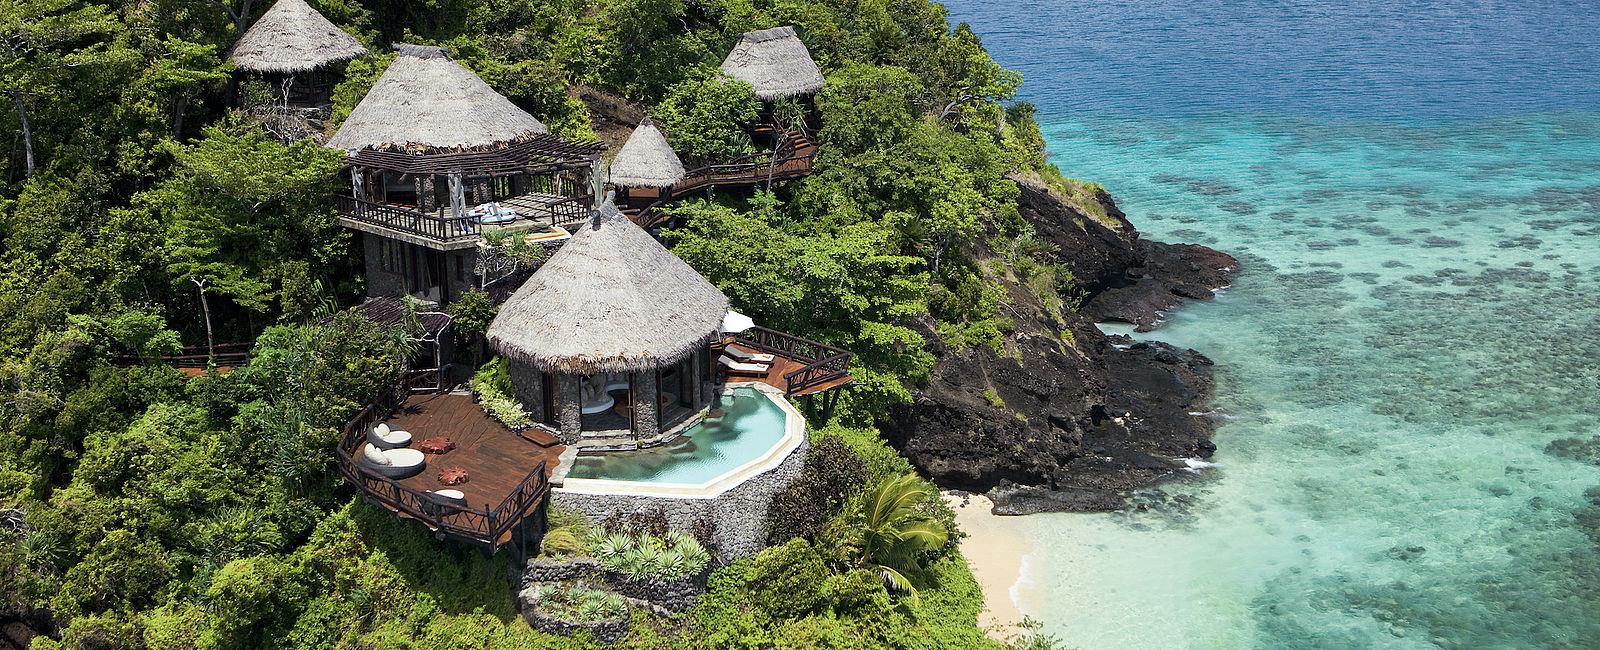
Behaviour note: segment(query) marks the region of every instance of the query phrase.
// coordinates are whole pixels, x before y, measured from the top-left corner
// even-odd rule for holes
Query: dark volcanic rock
[[[1239,266],[1233,257],[1204,246],[1189,244],[1169,244],[1140,240],[1136,244],[1136,264],[1123,270],[1129,281],[1105,289],[1086,302],[1079,313],[1095,322],[1127,322],[1135,325],[1138,332],[1151,331],[1159,326],[1163,312],[1181,303],[1184,299],[1209,300],[1214,296],[1211,290],[1229,285],[1228,274]]]
[[[1114,493],[1100,490],[1073,488],[1064,488],[1056,490],[1019,485],[1003,480],[999,485],[989,491],[986,496],[994,502],[993,515],[1024,515],[1045,512],[1100,512],[1119,509],[1123,504],[1123,498]]]
[[[1006,290],[1006,312],[1015,329],[1006,337],[1004,355],[984,345],[950,350],[937,335],[937,323],[927,316],[907,325],[922,334],[936,359],[928,384],[913,389],[914,403],[896,408],[880,426],[886,436],[919,470],[943,487],[983,492],[1008,484],[995,498],[1005,512],[1114,510],[1123,507],[1127,491],[1153,483],[1181,468],[1180,458],[1211,456],[1214,419],[1189,413],[1204,410],[1211,388],[1211,361],[1195,351],[1104,336],[1094,324],[1106,311],[1051,313],[1028,288],[1008,278],[990,278]],[[1020,178],[1022,211],[1039,236],[1057,247],[1060,263],[1070,264],[1090,294],[1090,304],[1145,325],[1186,297],[1209,299],[1214,288],[1225,286],[1237,260],[1202,246],[1144,242],[1104,195],[1100,199],[1112,219],[1094,219],[1041,186]],[[995,255],[983,242],[967,252],[980,263]]]
[[[1137,249],[1138,232],[1103,190],[1098,197],[1107,217],[1102,221],[1067,203],[1035,177],[1011,177],[1021,189],[1018,204],[1021,215],[1034,226],[1037,236],[1058,246],[1057,261],[1070,268],[1081,287],[1091,294],[1128,283],[1125,270],[1139,261],[1140,255]]]

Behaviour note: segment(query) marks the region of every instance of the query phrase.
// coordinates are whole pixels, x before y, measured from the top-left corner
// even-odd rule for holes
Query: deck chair
[[[727,346],[722,352],[740,362],[770,363],[775,360],[775,355],[764,353],[755,353],[731,346]]]
[[[726,373],[733,374],[751,375],[764,378],[770,372],[770,365],[763,363],[746,363],[737,361],[727,356],[719,356],[718,359],[719,364],[724,367]]]

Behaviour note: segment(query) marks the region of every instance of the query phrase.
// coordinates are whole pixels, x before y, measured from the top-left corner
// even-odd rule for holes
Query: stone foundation
[[[768,509],[774,496],[784,490],[800,476],[809,442],[803,438],[781,463],[769,470],[753,476],[716,496],[707,498],[575,493],[557,488],[550,493],[554,505],[579,512],[592,521],[598,521],[619,512],[627,513],[652,511],[660,507],[673,528],[690,531],[702,520],[709,520],[715,524],[713,539],[716,554],[725,561],[757,552],[766,547]]]

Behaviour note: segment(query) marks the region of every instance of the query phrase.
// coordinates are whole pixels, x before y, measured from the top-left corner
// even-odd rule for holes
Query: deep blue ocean
[[[1204,352],[1217,361],[1217,414],[1218,465],[1140,494],[1153,509],[1135,514],[1034,516],[1022,523],[1036,543],[1013,598],[1069,645],[1085,648],[1600,648],[1600,201],[1600,4],[1577,2],[1306,2],[953,0],[951,22],[969,22],[1001,64],[1024,73],[1022,99],[1037,104],[1053,162],[1068,176],[1101,182],[1147,238],[1205,244],[1237,255],[1244,268],[1217,300],[1176,310],[1155,337]]]

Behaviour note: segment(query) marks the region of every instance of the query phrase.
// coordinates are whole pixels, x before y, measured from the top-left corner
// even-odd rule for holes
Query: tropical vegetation
[[[363,294],[361,246],[337,223],[330,198],[340,186],[338,153],[284,137],[273,123],[230,109],[229,47],[269,3],[250,0],[6,0],[0,3],[0,85],[11,107],[0,120],[12,141],[0,160],[0,435],[0,613],[42,632],[34,648],[576,647],[589,642],[537,634],[519,619],[506,580],[510,557],[447,552],[429,533],[361,502],[332,467],[338,426],[397,378],[414,347],[405,337],[347,311]],[[994,647],[975,624],[982,596],[957,551],[952,517],[873,428],[927,376],[934,360],[911,321],[930,318],[965,345],[990,345],[1006,327],[992,269],[969,258],[966,247],[986,237],[1014,240],[1030,232],[1015,208],[1017,173],[1037,173],[1074,197],[1091,191],[1043,168],[1042,139],[1026,105],[1008,104],[1021,78],[995,64],[966,26],[951,28],[940,5],[927,1],[736,0],[308,0],[376,53],[345,65],[327,128],[335,128],[393,57],[393,41],[441,45],[500,92],[569,138],[590,136],[593,116],[568,88],[584,84],[650,107],[684,151],[708,158],[737,156],[753,146],[725,126],[750,115],[744,91],[709,72],[743,31],[794,24],[828,78],[814,102],[822,123],[814,175],[755,194],[690,200],[676,210],[684,225],[667,234],[673,249],[763,324],[858,352],[852,388],[827,422],[811,414],[817,449],[848,449],[849,460],[807,462],[811,490],[787,493],[778,507],[803,515],[771,530],[775,547],[714,570],[699,605],[681,617],[633,627],[623,647]],[[253,342],[250,364],[224,372],[183,372],[161,363],[160,356],[233,342]],[[453,311],[466,336],[480,335],[493,310],[476,298]],[[1031,267],[1032,287],[1071,296],[1071,276]],[[546,549],[587,550],[587,524],[569,523]],[[506,250],[505,267],[537,263],[542,251]],[[242,83],[234,98],[246,103],[261,90]]]

